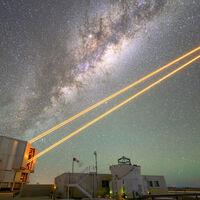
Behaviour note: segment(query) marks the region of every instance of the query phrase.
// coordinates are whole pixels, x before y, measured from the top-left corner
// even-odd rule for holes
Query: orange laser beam
[[[93,120],[83,126],[70,134],[54,144],[37,154],[37,155],[28,161],[29,162],[30,162],[40,157],[46,153],[59,145],[72,137],[85,129],[98,121],[124,105],[134,99],[148,90],[155,86],[161,82],[174,74],[187,66],[193,62],[200,58],[200,55],[199,55],[188,62],[179,67],[175,70],[166,75],[158,80],[152,84],[148,86],[139,92],[132,96],[116,106],[109,110]]]
[[[40,139],[54,131],[63,126],[74,120],[92,110],[109,100],[110,100],[122,93],[138,84],[147,79],[158,73],[163,70],[179,61],[197,51],[200,50],[200,46],[187,53],[164,66],[147,75],[135,82],[129,85],[113,94],[95,104],[88,108],[75,115],[61,123],[53,127],[39,135],[28,141],[31,143],[32,143]]]

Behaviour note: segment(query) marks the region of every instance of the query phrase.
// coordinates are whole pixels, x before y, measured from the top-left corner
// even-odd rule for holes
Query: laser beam
[[[37,155],[28,161],[29,162],[30,162],[40,157],[45,154],[49,151],[53,149],[59,145],[77,134],[85,129],[98,121],[108,115],[114,111],[118,109],[129,102],[137,97],[150,89],[171,76],[182,69],[186,67],[190,64],[194,62],[195,61],[200,58],[200,55],[198,55],[198,56],[189,61],[171,72],[158,80],[140,91],[134,95],[124,101],[106,112],[96,118],[83,126],[70,134],[54,144],[37,154]]]
[[[129,85],[113,94],[100,101],[88,108],[75,115],[61,123],[53,127],[39,135],[35,137],[30,140],[29,139],[29,143],[32,143],[40,139],[54,131],[65,125],[83,115],[99,106],[107,101],[108,101],[119,95],[129,89],[135,86],[145,80],[149,78],[167,68],[179,61],[188,56],[199,50],[200,50],[200,46],[196,48],[180,57],[167,64],[160,68],[147,75],[135,82]]]

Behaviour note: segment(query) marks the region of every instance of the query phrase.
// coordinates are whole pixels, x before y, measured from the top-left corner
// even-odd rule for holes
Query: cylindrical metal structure
[[[29,179],[30,173],[33,173],[35,168],[36,160],[32,162],[28,163],[28,160],[33,157],[37,154],[37,150],[34,148],[32,148],[30,143],[25,141],[20,140],[4,136],[0,136],[0,186],[0,190],[3,189],[9,189],[19,188],[21,184],[28,183]]]

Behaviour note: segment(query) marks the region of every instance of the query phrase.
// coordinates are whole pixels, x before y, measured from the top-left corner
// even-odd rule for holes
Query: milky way
[[[194,0],[86,0],[36,0],[32,1],[22,0],[0,0],[0,134],[18,138],[28,140],[111,94],[135,81],[183,54],[200,45],[200,12],[200,0]],[[38,160],[36,171],[30,182],[50,183],[57,174],[71,170],[71,157],[76,156],[83,162],[83,167],[93,164],[92,152],[96,149],[100,160],[98,168],[100,172],[108,172],[108,166],[115,163],[118,158],[124,155],[141,165],[146,174],[164,174],[169,185],[199,185],[200,175],[198,157],[200,137],[199,131],[200,109],[200,96],[199,61],[188,69],[178,73],[169,80],[134,101],[65,143],[56,148]],[[40,140],[33,144],[40,151],[67,135],[103,112],[130,96],[142,86],[138,86],[135,90],[131,90],[116,98],[97,109]]]
[[[49,12],[40,14],[41,9],[43,13],[43,6],[50,6],[50,3],[25,3],[22,1],[15,3],[8,1],[4,1],[1,3],[5,20],[2,31],[6,33],[5,37],[1,44],[10,45],[6,43],[16,43],[14,49],[9,49],[10,54],[5,57],[9,59],[11,55],[11,60],[9,61],[3,58],[10,66],[10,71],[15,66],[16,73],[8,74],[15,77],[12,78],[21,80],[16,80],[19,85],[13,88],[15,96],[7,94],[3,97],[2,106],[7,107],[11,102],[15,102],[15,108],[10,108],[10,113],[5,109],[6,120],[4,119],[1,128],[1,132],[5,132],[12,134],[13,130],[17,136],[22,134],[34,124],[41,120],[40,115],[41,112],[49,111],[55,105],[69,102],[71,98],[77,95],[78,90],[83,87],[88,87],[91,78],[103,74],[109,73],[109,69],[101,64],[108,49],[110,48],[114,49],[113,57],[115,52],[119,51],[123,41],[132,39],[138,30],[154,17],[157,17],[162,11],[167,1],[163,0],[139,1],[116,1],[96,2],[83,1],[81,7],[84,10],[78,13],[78,7],[79,1],[71,2],[72,8],[67,9],[67,15],[77,18],[66,20],[67,26],[63,24],[56,25],[56,19],[53,18],[54,7],[49,10]],[[46,19],[49,24],[50,16],[53,25],[46,25]],[[23,14],[17,19],[14,18],[19,15],[20,10]],[[12,31],[13,28],[17,29],[16,36]],[[25,38],[18,36],[22,32]],[[100,9],[95,5],[99,3]],[[73,20],[75,20],[75,24],[73,27]],[[6,10],[10,12],[10,14],[6,13]],[[38,21],[41,17],[42,22]],[[5,93],[6,85],[3,92]],[[8,42],[6,36],[9,38]]]

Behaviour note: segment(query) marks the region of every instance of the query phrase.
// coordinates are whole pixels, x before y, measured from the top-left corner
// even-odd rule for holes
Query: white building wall
[[[143,182],[145,193],[154,194],[167,194],[168,192],[168,191],[164,177],[165,176],[157,176],[143,175]],[[151,183],[152,185],[149,184]],[[158,182],[158,186],[157,184]]]
[[[114,196],[121,196],[124,192],[128,197],[132,198],[134,191],[136,194],[136,192],[142,195],[143,194],[144,194],[143,180],[141,174],[141,167],[136,165],[123,165],[119,164],[121,165],[114,165],[110,166],[110,168],[112,175],[112,180],[113,192]]]
[[[117,165],[109,166],[112,174],[112,181],[110,185],[111,185],[113,189],[113,193],[114,197],[120,197],[125,193],[128,197],[129,198],[133,198],[135,194],[140,195],[144,195],[149,193],[152,194],[165,194],[167,193],[167,189],[165,181],[164,176],[145,176],[141,175],[141,167],[136,165],[124,165],[121,164]],[[152,181],[152,187],[150,187],[149,181]],[[155,184],[157,183],[158,185]]]
[[[109,194],[109,189],[107,192],[106,190],[110,188],[102,187],[102,181],[108,181],[108,184],[111,179],[111,174],[98,174],[96,178],[96,176],[94,173],[90,174],[84,173],[75,173],[73,174],[69,173],[65,173],[58,176],[55,179],[56,189],[56,193],[61,196],[59,197],[65,198],[67,197],[68,187],[69,184],[77,184],[88,193],[92,196],[99,196],[97,195],[103,196],[107,193],[108,196]],[[71,187],[70,190],[70,196],[74,198],[79,198],[79,197],[83,198],[87,197],[86,194],[85,194],[79,189],[75,187]],[[97,185],[98,185],[98,189],[97,190]],[[97,183],[98,180],[98,184]]]
[[[68,178],[69,177],[67,173],[63,173],[65,174],[61,174],[61,175],[56,177],[55,180],[56,188],[56,192],[62,194],[63,197],[66,197],[66,188],[69,183]]]

